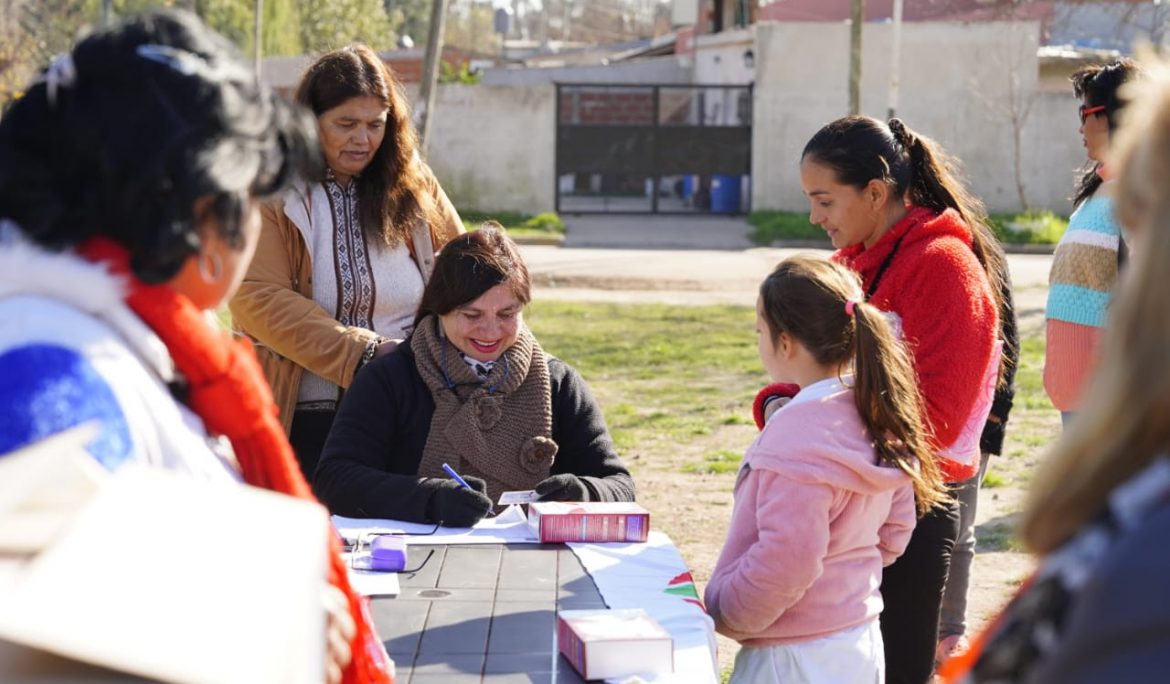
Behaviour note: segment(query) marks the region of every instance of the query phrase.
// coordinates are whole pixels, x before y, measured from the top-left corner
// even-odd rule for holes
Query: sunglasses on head
[[[1089,116],[1095,115],[1104,112],[1107,108],[1103,105],[1089,107],[1083,104],[1078,107],[1079,116],[1082,125],[1086,122]]]

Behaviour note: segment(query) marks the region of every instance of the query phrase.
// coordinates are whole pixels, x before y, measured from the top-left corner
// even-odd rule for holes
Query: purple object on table
[[[406,541],[404,537],[395,535],[377,535],[370,543],[370,566],[373,570],[396,572],[403,570],[406,566]]]

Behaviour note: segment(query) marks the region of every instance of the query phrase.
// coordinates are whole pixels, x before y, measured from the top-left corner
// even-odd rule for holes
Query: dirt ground
[[[1032,558],[1019,550],[1012,536],[1013,523],[1025,494],[1029,475],[1048,443],[1059,433],[1059,416],[1052,408],[1040,406],[1030,408],[1017,406],[1010,421],[1004,455],[990,461],[991,485],[981,492],[977,517],[977,550],[968,607],[969,633],[976,633],[996,613],[1032,569]],[[639,501],[650,510],[658,528],[669,534],[684,555],[701,589],[709,578],[725,535],[731,511],[733,474],[698,475],[680,472],[681,464],[696,459],[684,443],[678,446],[676,455],[638,466]],[[644,278],[575,278],[544,272],[530,261],[535,286],[534,299],[563,299],[580,301],[639,302],[682,304],[748,303],[754,300],[754,291],[755,273],[738,273],[735,280],[689,281],[680,289],[671,289],[669,282],[648,283]],[[1042,335],[1045,289],[1038,274],[1047,270],[1043,262],[1027,262],[1022,269],[1024,278],[1016,278],[1016,306],[1024,336]],[[720,636],[719,655],[722,668],[727,671],[739,646]]]

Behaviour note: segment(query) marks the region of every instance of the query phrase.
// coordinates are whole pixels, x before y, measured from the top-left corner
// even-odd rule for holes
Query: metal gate
[[[639,213],[682,214],[705,213],[740,214],[750,212],[752,86],[647,84],[557,84],[557,128],[555,160],[556,208],[559,213]]]

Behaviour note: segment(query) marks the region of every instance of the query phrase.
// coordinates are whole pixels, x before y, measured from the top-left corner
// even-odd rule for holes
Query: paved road
[[[776,263],[791,254],[818,250],[756,248],[741,250],[673,250],[576,248],[527,245],[521,247],[536,289],[534,296],[538,298],[597,301],[650,302],[677,304],[754,304],[757,286]],[[1016,299],[1017,313],[1025,327],[1041,323],[1051,255],[1008,255]]]

